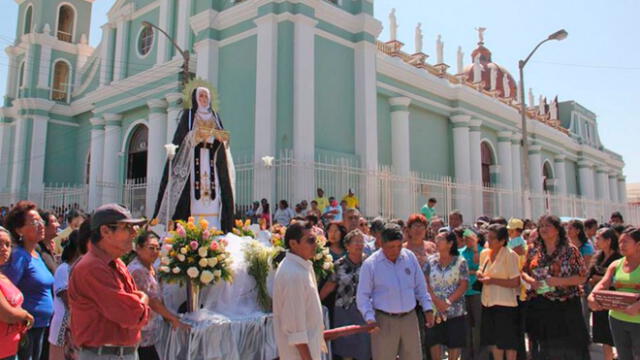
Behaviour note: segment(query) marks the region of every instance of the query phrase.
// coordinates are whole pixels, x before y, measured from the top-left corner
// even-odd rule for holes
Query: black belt
[[[137,346],[104,346],[94,347],[84,346],[81,348],[98,355],[112,355],[121,356],[134,354],[137,350]]]
[[[382,310],[377,309],[374,311],[379,312],[385,315],[393,317],[402,317],[407,315],[413,312],[413,310],[407,312],[399,313],[392,313],[386,312]]]

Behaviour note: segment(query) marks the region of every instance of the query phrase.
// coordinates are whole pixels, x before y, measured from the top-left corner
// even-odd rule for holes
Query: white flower
[[[329,262],[324,262],[323,267],[323,269],[328,271],[329,270],[331,269],[332,264]]]
[[[221,261],[225,259],[225,255],[223,254],[221,254],[217,256],[218,261]]]
[[[194,278],[198,277],[199,273],[200,273],[198,269],[195,267],[191,267],[187,269],[187,275],[192,278]]]
[[[202,272],[200,276],[200,280],[203,284],[207,284],[211,282],[214,278],[214,274],[210,271],[206,270]]]
[[[208,263],[207,259],[203,258],[201,258],[198,263],[198,265],[202,268],[207,267]]]
[[[184,262],[186,258],[183,254],[179,254],[178,253],[177,258],[180,262]]]
[[[318,253],[315,255],[315,259],[318,260],[322,259],[324,257],[322,253]]]
[[[198,249],[198,253],[201,258],[206,258],[208,254],[208,249],[205,247],[201,247]]]
[[[213,258],[208,258],[207,260],[209,267],[215,267],[217,265],[218,261],[216,257],[211,257]]]
[[[170,272],[170,268],[167,266],[160,266],[159,269],[161,272],[168,273]]]
[[[221,274],[221,270],[215,270],[213,273],[214,277],[216,278],[220,278],[222,273]]]
[[[171,259],[165,256],[161,258],[161,263],[164,265],[169,265],[171,263]]]
[[[330,254],[330,252],[329,248],[324,248],[322,251],[323,254],[328,255]]]
[[[181,254],[187,254],[188,251],[186,247],[183,247],[180,251]]]
[[[174,267],[172,270],[173,273],[176,274],[180,273],[180,268],[178,267]]]

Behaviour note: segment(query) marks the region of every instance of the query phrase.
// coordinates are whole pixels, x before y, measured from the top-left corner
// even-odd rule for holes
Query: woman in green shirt
[[[617,291],[640,293],[640,229],[631,227],[624,231],[619,240],[620,252],[625,257],[612,263],[608,268],[604,277],[595,287],[589,298],[590,307],[595,311],[602,310],[602,306],[596,301],[593,292],[608,289],[612,286]],[[640,358],[640,300],[624,308],[609,310],[609,321],[614,343],[618,351],[618,360],[631,360]]]

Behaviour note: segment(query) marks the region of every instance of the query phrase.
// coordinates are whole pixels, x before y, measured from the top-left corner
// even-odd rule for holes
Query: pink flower
[[[210,237],[210,233],[208,229],[204,231],[202,236],[203,236],[204,239],[208,239]]]
[[[172,250],[173,247],[172,244],[170,244],[166,243],[162,246],[168,251]]]
[[[217,242],[215,241],[213,241],[210,246],[211,250],[215,251],[218,250],[218,246],[219,247]]]
[[[228,241],[226,239],[222,239],[221,241],[222,245],[226,247],[228,245]]]
[[[197,250],[199,246],[198,242],[196,241],[191,241],[190,244],[190,248],[191,246],[192,250]]]
[[[177,225],[176,233],[181,237],[185,237],[186,235],[186,231],[184,227],[180,224]]]

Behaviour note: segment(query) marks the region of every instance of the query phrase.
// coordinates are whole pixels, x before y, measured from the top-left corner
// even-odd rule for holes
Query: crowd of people
[[[611,289],[640,294],[640,230],[624,223],[621,213],[614,213],[605,225],[593,219],[563,221],[549,214],[536,221],[481,217],[466,225],[460,211],[448,213],[447,223],[437,214],[435,198],[407,219],[367,219],[359,212],[357,198],[350,190],[343,206],[320,190],[304,216],[281,201],[272,222],[287,225],[284,238],[287,254],[276,271],[273,294],[274,328],[280,359],[320,359],[326,349],[322,306],[328,309],[331,327],[368,324],[371,331],[335,339],[329,344],[335,359],[447,359],[588,359],[591,343],[602,344],[604,359],[637,359],[640,355],[640,302],[608,311],[595,298],[594,291]],[[144,219],[134,219],[126,208],[113,204],[101,206],[89,217],[76,208],[65,209],[65,218],[60,220],[56,211],[41,210],[34,202],[20,201],[7,210],[0,228],[0,359],[162,359],[155,347],[162,320],[176,329],[189,330],[189,326],[164,305],[155,267],[162,244],[161,237],[150,231],[138,231]],[[322,235],[334,262],[334,272],[317,282],[310,260],[315,256],[316,237]],[[260,203],[249,216],[267,228],[270,223],[260,222]],[[121,259],[133,249],[134,255],[127,264]]]

